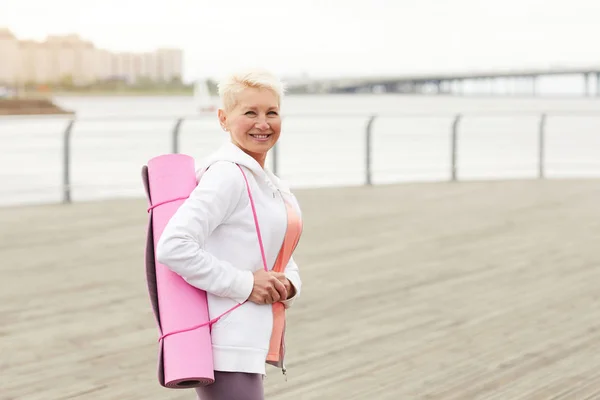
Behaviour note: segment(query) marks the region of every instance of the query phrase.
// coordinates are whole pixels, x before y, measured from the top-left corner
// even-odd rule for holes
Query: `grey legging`
[[[227,372],[215,371],[215,382],[207,386],[195,389],[199,400],[264,400],[264,395],[263,378],[262,374],[258,374],[235,372]]]

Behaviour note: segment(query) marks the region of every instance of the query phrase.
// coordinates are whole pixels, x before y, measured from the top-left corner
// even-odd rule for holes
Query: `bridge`
[[[517,94],[540,95],[539,82],[540,78],[555,76],[581,76],[581,93],[585,96],[600,96],[600,66],[584,67],[536,69],[518,69],[455,73],[438,73],[389,76],[372,76],[329,78],[323,79],[303,79],[292,81],[289,85],[289,90],[298,93],[404,93],[427,94],[465,94],[465,84],[474,84],[482,88],[481,92],[489,94],[499,94],[494,86],[503,81],[513,88],[502,91],[506,94]],[[517,84],[526,89],[515,89]]]

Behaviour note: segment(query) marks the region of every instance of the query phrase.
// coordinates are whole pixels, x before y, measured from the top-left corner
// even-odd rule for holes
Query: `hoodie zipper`
[[[282,346],[281,355],[282,369],[282,373],[285,378],[286,383],[287,381],[287,369],[285,365],[285,360],[286,348],[285,339],[286,327],[284,324],[284,329],[282,335]]]
[[[287,205],[284,198],[283,194],[280,189],[269,180],[268,183],[271,188],[274,189],[273,194],[273,198],[276,198],[276,194],[278,194],[284,209],[285,217],[285,224],[286,230],[285,228],[284,239],[282,240],[281,247],[285,241],[285,236],[287,233],[287,229],[289,222],[287,211]],[[288,376],[287,373],[287,369],[285,365],[284,359],[285,349],[285,326],[283,331],[281,341],[282,339],[282,351],[280,351],[281,363],[281,369],[287,383]]]
[[[281,346],[280,354],[282,366],[281,370],[286,382],[288,377],[287,374],[287,370],[284,359],[285,359],[286,348],[285,341],[286,325],[284,321],[284,327],[281,340],[282,341]],[[285,227],[286,227],[284,235],[284,241],[282,242],[282,246],[285,241],[285,235],[287,235],[288,226],[289,222],[287,209],[287,205],[285,201],[284,197],[280,189],[276,187],[276,192],[273,193],[275,198],[275,193],[279,193],[278,194],[284,209],[285,215]]]

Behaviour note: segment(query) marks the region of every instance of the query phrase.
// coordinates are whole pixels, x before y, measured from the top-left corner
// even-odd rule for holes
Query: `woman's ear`
[[[218,116],[219,122],[221,126],[224,131],[227,131],[226,120],[226,114],[224,110],[220,108],[219,110],[218,108]]]

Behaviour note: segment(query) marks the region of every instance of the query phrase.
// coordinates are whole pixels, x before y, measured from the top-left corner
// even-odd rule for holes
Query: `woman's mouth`
[[[270,138],[271,134],[250,134],[255,140],[260,141],[266,141]]]

